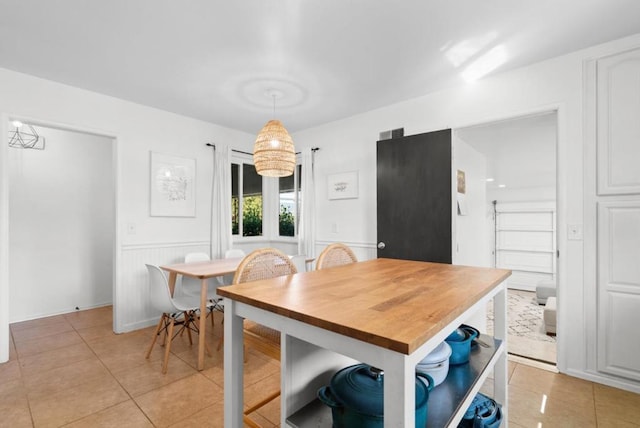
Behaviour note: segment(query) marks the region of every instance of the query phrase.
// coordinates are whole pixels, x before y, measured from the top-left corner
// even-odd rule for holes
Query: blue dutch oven
[[[468,363],[472,340],[478,337],[479,331],[473,327],[463,324],[448,336],[445,340],[451,347],[452,351],[449,361],[450,365],[456,365]]]
[[[341,369],[335,373],[330,382],[330,386],[324,386],[318,390],[318,397],[321,401],[332,409],[333,428],[383,428],[384,393],[383,372],[366,364],[358,364]],[[430,375],[416,372],[415,393],[415,427],[425,427],[427,419],[427,405],[429,393],[433,388],[434,382]]]

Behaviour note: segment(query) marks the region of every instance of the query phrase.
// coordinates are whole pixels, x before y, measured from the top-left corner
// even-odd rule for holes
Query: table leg
[[[415,368],[408,365],[404,360],[404,356],[398,356],[398,358],[394,358],[387,362],[384,369],[384,427],[415,427]]]
[[[177,279],[177,273],[173,272],[170,272],[168,282],[171,296],[175,295],[174,294],[175,286]]]
[[[243,389],[243,319],[235,314],[235,302],[225,297],[224,302],[224,335],[225,339],[224,348],[224,386],[224,425],[225,428],[239,428],[243,426],[243,402],[244,398]]]
[[[198,357],[198,370],[203,370],[204,366],[205,340],[206,315],[207,303],[208,279],[202,279],[201,284],[200,309],[199,332]]]

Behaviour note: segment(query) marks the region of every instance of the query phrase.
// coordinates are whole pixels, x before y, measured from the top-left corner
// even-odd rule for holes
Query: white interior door
[[[640,49],[600,58],[596,63],[596,97],[597,195],[595,200],[597,207],[597,367],[599,371],[640,381],[640,342],[637,327],[640,323],[640,213],[640,169],[637,164],[640,157],[640,120]]]

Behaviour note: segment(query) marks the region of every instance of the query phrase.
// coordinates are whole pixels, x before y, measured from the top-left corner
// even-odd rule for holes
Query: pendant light
[[[279,120],[273,119],[266,123],[257,136],[254,146],[254,151],[253,155],[254,163],[257,173],[263,176],[276,177],[283,177],[292,175],[294,171],[296,163],[294,144],[290,135],[282,123]],[[276,98],[282,94],[275,90],[271,90],[266,93],[273,98],[273,110],[275,118],[275,106]]]

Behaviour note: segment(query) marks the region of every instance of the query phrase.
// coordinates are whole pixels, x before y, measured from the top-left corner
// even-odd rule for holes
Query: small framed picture
[[[195,186],[196,160],[192,159],[151,152],[150,183],[150,216],[195,217]]]
[[[464,194],[466,193],[466,183],[465,172],[461,170],[457,170],[457,193]]]
[[[358,198],[358,174],[357,170],[352,172],[347,172],[328,175],[328,199],[332,200],[337,199],[347,199]]]

